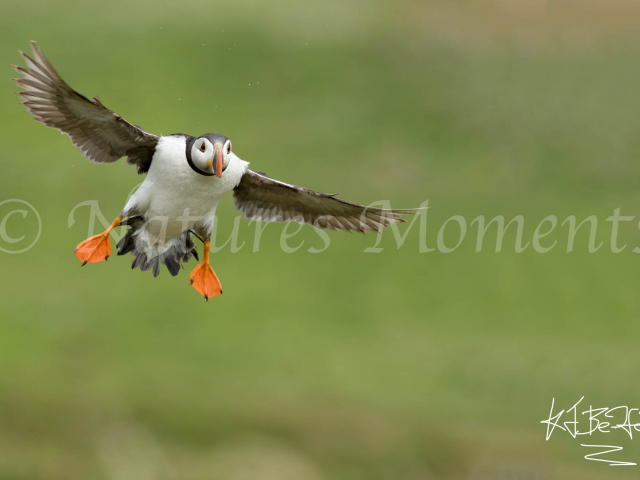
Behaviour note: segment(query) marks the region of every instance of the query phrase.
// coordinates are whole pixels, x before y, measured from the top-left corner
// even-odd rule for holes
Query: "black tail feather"
[[[123,255],[131,252],[134,257],[132,264],[132,269],[138,268],[142,271],[152,270],[154,277],[158,276],[160,272],[160,264],[164,264],[172,276],[176,276],[179,272],[183,263],[186,263],[193,256],[198,260],[196,247],[191,236],[192,232],[188,231],[183,232],[177,239],[173,240],[172,246],[161,254],[148,259],[140,235],[140,231],[145,225],[145,220],[141,217],[137,216],[126,219],[121,225],[126,225],[130,227],[123,238],[117,243],[118,255]]]

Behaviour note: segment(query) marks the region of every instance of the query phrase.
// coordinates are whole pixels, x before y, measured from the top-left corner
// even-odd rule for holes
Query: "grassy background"
[[[635,221],[620,227],[621,254],[610,253],[608,216],[621,207],[623,215],[639,215],[640,45],[637,4],[624,1],[309,2],[244,0],[212,3],[170,0],[127,2],[31,1],[4,0],[0,20],[0,63],[7,79],[31,39],[37,40],[65,80],[154,134],[222,132],[233,140],[236,153],[270,176],[365,203],[388,198],[399,208],[430,201],[428,243],[434,247],[439,226],[450,216],[524,215],[526,241],[544,216],[598,215],[601,250],[589,255],[586,231],[578,235],[574,252],[565,254],[566,226],[548,237],[559,242],[551,253],[514,252],[514,232],[506,234],[504,251],[474,253],[476,226],[455,253],[420,253],[417,225],[399,250],[390,231],[383,236],[381,254],[363,253],[377,238],[331,231],[331,247],[316,256],[305,251],[323,244],[312,228],[304,228],[289,244],[306,243],[298,252],[287,254],[278,247],[282,225],[267,226],[258,252],[251,251],[255,227],[242,220],[238,235],[247,245],[232,255],[229,245],[211,258],[226,294],[206,304],[188,285],[188,275],[154,277],[129,268],[129,257],[81,269],[71,250],[87,236],[88,208],[76,210],[76,223],[68,227],[69,212],[80,202],[96,199],[107,219],[117,215],[131,189],[141,181],[124,161],[105,167],[87,163],[69,140],[31,120],[18,103],[8,79],[0,89],[0,199],[23,199],[34,205],[42,218],[42,235],[36,246],[21,255],[0,254],[0,479],[216,479],[233,480],[630,478],[637,467],[615,468],[585,460],[581,443],[625,446],[613,459],[638,462],[640,453],[623,433],[573,439],[559,431],[546,443],[544,424],[552,399],[567,409],[585,394],[585,406],[638,406],[638,259],[631,249],[640,245]],[[33,216],[12,216],[6,231],[28,243],[37,229]],[[219,209],[219,245],[230,234],[236,213],[229,198]]]

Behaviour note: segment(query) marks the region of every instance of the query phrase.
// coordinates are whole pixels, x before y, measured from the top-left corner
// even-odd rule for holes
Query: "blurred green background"
[[[636,478],[637,469],[587,461],[581,443],[625,446],[610,458],[638,463],[640,452],[623,432],[573,439],[558,430],[546,443],[544,421],[554,399],[565,410],[585,395],[583,406],[638,406],[639,259],[631,250],[640,244],[636,221],[621,225],[619,245],[629,244],[622,253],[611,253],[609,214],[640,215],[640,140],[640,6],[623,0],[568,2],[555,0],[298,2],[292,0],[84,2],[3,0],[0,21],[0,60],[6,79],[0,89],[0,199],[24,199],[38,209],[43,233],[34,247],[21,255],[0,254],[0,480],[54,479],[157,480],[188,479],[261,480],[573,479]],[[187,283],[193,260],[177,278],[129,270],[129,256],[81,269],[72,249],[88,235],[89,208],[79,208],[70,227],[68,215],[78,203],[95,199],[109,221],[117,215],[131,190],[143,180],[123,161],[105,166],[88,163],[66,137],[31,120],[13,93],[11,64],[21,64],[17,49],[28,51],[28,40],[37,40],[68,84],[154,134],[219,132],[232,138],[236,153],[273,177],[364,203],[388,198],[396,208],[414,207],[429,199],[427,242],[434,248],[439,227],[449,216],[524,216],[527,242],[544,216],[597,216],[600,250],[590,255],[586,228],[577,235],[574,251],[566,254],[567,228],[559,226],[547,240],[559,242],[550,253],[514,252],[515,231],[507,232],[502,253],[494,253],[495,227],[486,235],[487,248],[475,254],[475,225],[455,253],[419,253],[419,230],[416,224],[399,250],[390,231],[384,233],[379,254],[363,253],[377,238],[330,231],[331,247],[316,256],[306,250],[324,245],[312,227],[306,227],[288,243],[306,242],[295,254],[280,249],[281,224],[267,225],[258,252],[252,251],[255,226],[242,219],[238,237],[247,244],[235,254],[228,245],[211,258],[226,293],[206,304]],[[33,217],[8,219],[6,232],[28,244],[38,229]],[[230,235],[236,214],[230,197],[219,206],[218,246]]]

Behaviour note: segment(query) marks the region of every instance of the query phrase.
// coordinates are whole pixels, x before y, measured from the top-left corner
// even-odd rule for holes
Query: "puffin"
[[[210,242],[218,203],[228,192],[233,192],[235,206],[247,219],[271,222],[294,222],[310,224],[316,228],[354,232],[381,231],[395,222],[407,222],[400,216],[415,213],[420,209],[388,209],[374,208],[338,199],[335,194],[327,194],[279,181],[248,168],[249,163],[238,157],[229,138],[219,133],[207,133],[196,137],[186,134],[156,135],[145,131],[103,105],[97,95],[90,100],[70,87],[55,70],[35,41],[31,43],[33,58],[19,51],[27,67],[12,66],[22,77],[12,80],[24,91],[17,92],[27,110],[36,120],[69,136],[72,142],[90,162],[101,164],[114,162],[127,156],[127,163],[136,167],[138,174],[147,174],[144,180],[109,227],[103,232],[80,243],[74,251],[82,266],[108,260],[111,254],[110,231],[119,226],[128,226],[127,231],[117,245],[118,255],[132,254],[132,267],[158,275],[162,265],[175,277],[192,256],[199,262],[190,273],[189,283],[206,301],[223,293],[221,284],[210,264]],[[203,259],[199,260],[194,237],[203,242]]]

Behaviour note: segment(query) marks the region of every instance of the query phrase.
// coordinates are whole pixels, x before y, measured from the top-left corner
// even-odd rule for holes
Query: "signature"
[[[595,433],[610,433],[614,430],[621,429],[629,435],[632,440],[634,432],[640,432],[640,423],[632,423],[632,418],[640,422],[640,409],[621,406],[611,408],[607,407],[595,408],[590,405],[588,410],[581,411],[579,415],[588,416],[588,419],[583,418],[581,423],[579,419],[578,407],[584,398],[584,396],[568,410],[561,410],[554,414],[555,399],[553,399],[548,419],[540,422],[547,425],[546,440],[548,441],[556,428],[566,432],[575,439],[580,435],[591,435]],[[610,466],[621,466],[638,465],[636,463],[605,459],[601,456],[615,452],[622,451],[624,447],[609,445],[593,445],[581,444],[582,447],[597,448],[603,450],[585,455],[584,459],[609,463]],[[579,422],[583,425],[588,424],[588,429],[579,430]],[[561,422],[563,416],[569,419]]]

